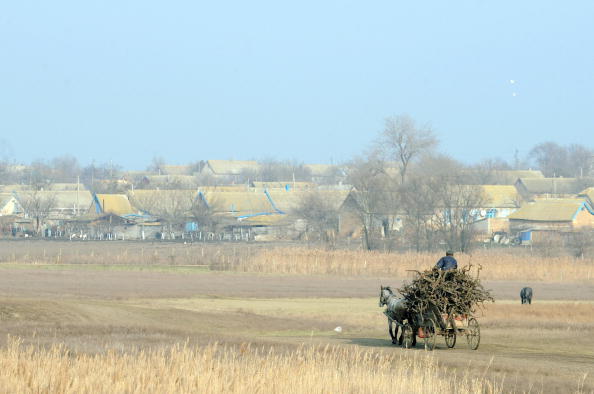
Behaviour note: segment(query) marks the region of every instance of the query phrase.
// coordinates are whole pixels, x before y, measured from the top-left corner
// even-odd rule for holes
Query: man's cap
[[[452,255],[455,253],[451,250],[447,250],[446,253],[446,255]]]

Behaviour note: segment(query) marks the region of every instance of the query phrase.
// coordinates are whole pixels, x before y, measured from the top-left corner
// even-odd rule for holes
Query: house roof
[[[519,195],[515,186],[509,185],[482,185],[483,194],[485,199],[485,207],[494,208],[516,208],[519,200]]]
[[[87,190],[74,191],[69,190],[65,191],[23,191],[17,192],[17,199],[26,198],[34,193],[41,198],[55,198],[54,210],[69,210],[67,209],[87,210],[90,206],[93,200],[91,193]]]
[[[163,171],[166,175],[191,175],[192,173],[192,166],[188,165],[163,165],[161,167]]]
[[[268,192],[276,208],[283,212],[288,213],[298,208],[305,197],[313,193],[318,194],[333,207],[331,208],[338,210],[343,204],[350,192],[350,190],[320,190],[316,191],[298,190],[292,190],[288,191],[280,190],[269,190]]]
[[[580,197],[584,197],[588,199],[590,204],[594,204],[594,187],[590,187],[582,191],[578,194]]]
[[[267,213],[277,213],[270,201],[264,192],[250,192],[204,191],[200,192],[208,204],[217,212],[228,213],[238,217],[240,216],[255,215]]]
[[[244,170],[257,171],[259,168],[259,164],[255,161],[226,160],[208,160],[207,165],[212,171],[214,173],[218,175],[240,175]]]
[[[31,186],[30,185],[10,184],[8,185],[0,185],[0,193],[9,193],[14,191],[31,190]]]
[[[541,171],[535,170],[498,170],[493,172],[498,184],[505,184],[512,185],[520,178],[545,178]]]
[[[309,170],[312,176],[321,177],[328,176],[332,176],[336,174],[338,167],[334,165],[324,164],[304,164],[303,167]]]
[[[74,183],[53,183],[48,185],[47,190],[52,191],[71,191],[82,190],[86,190],[86,188],[83,184],[79,183],[80,184]]]
[[[528,193],[535,194],[577,194],[583,187],[577,178],[520,178],[517,183],[524,187]]]
[[[110,213],[118,215],[127,215],[137,213],[137,211],[132,206],[126,194],[96,194],[96,201],[99,205],[101,213]]]
[[[312,189],[316,187],[315,183],[309,182],[296,182],[290,181],[280,182],[268,182],[254,181],[252,183],[255,188],[264,189],[288,189],[303,190]]]
[[[198,193],[194,190],[187,190],[183,189],[177,190],[137,190],[128,192],[128,197],[133,207],[145,212],[160,211],[174,209],[183,209],[187,210],[191,209],[192,204]]]
[[[197,181],[195,176],[190,175],[150,175],[145,177],[149,182],[151,186],[157,187],[158,186],[162,186],[175,185],[176,188],[190,189],[194,189],[197,185]]]
[[[511,220],[544,221],[549,222],[559,222],[572,221],[576,215],[580,210],[585,209],[594,214],[591,207],[582,199],[542,199],[525,205],[508,217]]]
[[[246,184],[239,184],[235,185],[231,185],[213,186],[201,186],[197,189],[202,192],[210,192],[214,191],[219,192],[241,192],[254,191]]]

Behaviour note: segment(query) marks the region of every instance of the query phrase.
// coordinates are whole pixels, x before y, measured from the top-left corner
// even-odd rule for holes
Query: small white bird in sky
[[[516,81],[514,79],[510,79],[509,82],[511,84],[515,84]]]

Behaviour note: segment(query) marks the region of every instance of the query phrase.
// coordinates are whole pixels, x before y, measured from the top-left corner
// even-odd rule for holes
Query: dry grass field
[[[421,393],[500,393],[500,386],[483,377],[442,374],[436,358],[418,354],[408,357],[398,354],[376,353],[358,348],[305,346],[289,351],[278,351],[273,348],[249,346],[221,346],[214,344],[199,348],[179,344],[170,348],[126,353],[110,352],[95,355],[73,354],[60,345],[40,350],[32,346],[24,346],[17,340],[11,340],[0,352],[0,387],[9,388],[15,392],[104,393],[122,392],[127,393],[229,393],[301,393],[379,393],[398,392]]]
[[[102,268],[131,270],[154,269],[167,270],[189,268],[200,268],[225,271],[302,275],[358,276],[373,277],[381,276],[402,279],[410,278],[410,270],[421,270],[431,266],[442,256],[438,253],[394,253],[342,250],[312,249],[294,246],[277,247],[263,244],[190,244],[159,242],[153,243],[115,242],[0,241],[0,263],[27,264],[62,266],[77,265],[98,269]],[[515,248],[509,249],[504,248],[495,250],[479,250],[470,254],[456,255],[460,265],[474,264],[482,266],[481,278],[485,280],[517,280],[558,283],[594,283],[594,259],[563,256],[544,258],[528,249]]]
[[[66,251],[68,243],[36,242],[0,243],[0,392],[465,392],[513,392],[594,393],[594,282],[588,275],[592,261],[571,259],[543,260],[526,256],[514,260],[513,255],[477,254],[459,257],[482,265],[486,283],[498,300],[477,313],[481,328],[481,345],[477,351],[469,351],[461,339],[455,349],[448,349],[440,337],[436,351],[426,353],[421,346],[407,350],[392,345],[387,334],[386,320],[376,302],[380,283],[396,286],[411,275],[405,269],[417,269],[432,265],[437,255],[403,255],[244,246],[199,245],[112,243],[72,243],[72,250]],[[533,305],[519,305],[518,292],[524,284],[536,289]],[[116,259],[114,253],[136,255],[140,248],[158,258],[148,262],[126,258]],[[61,248],[63,261],[52,261]],[[163,258],[175,252],[177,261]],[[515,264],[518,274],[511,275]]]

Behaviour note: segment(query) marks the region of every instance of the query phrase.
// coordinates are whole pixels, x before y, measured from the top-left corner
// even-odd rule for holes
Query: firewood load
[[[474,278],[470,273],[472,266],[468,265],[460,269],[444,271],[436,269],[427,270],[422,272],[416,270],[417,277],[409,283],[406,283],[398,290],[406,300],[410,312],[422,315],[437,308],[441,313],[460,315],[474,312],[477,307],[482,305],[486,301],[495,302],[489,290],[485,289],[479,279],[480,265]]]

